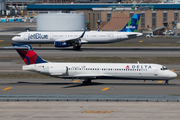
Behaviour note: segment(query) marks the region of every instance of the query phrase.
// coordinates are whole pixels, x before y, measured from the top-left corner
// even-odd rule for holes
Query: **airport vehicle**
[[[109,43],[118,42],[129,39],[141,36],[144,34],[137,32],[140,16],[140,14],[135,14],[131,19],[125,26],[121,31],[88,31],[84,32],[80,31],[66,32],[47,32],[29,31],[20,33],[14,37],[13,36],[12,41],[22,43],[27,43],[46,44],[54,44],[55,47],[65,47],[74,46],[73,49],[80,49],[81,45],[84,44],[102,44]]]
[[[145,36],[147,37],[154,37],[153,33],[150,33]]]
[[[171,30],[166,30],[166,31],[162,33],[165,35],[174,35],[176,33]]]
[[[177,74],[169,70],[169,69],[162,65],[156,64],[150,64],[146,63],[140,64],[139,62],[135,63],[70,63],[60,62],[62,63],[50,62],[44,60],[34,52],[33,48],[28,44],[13,44],[12,43],[13,47],[5,47],[11,49],[16,49],[19,54],[27,65],[23,65],[22,69],[24,70],[36,72],[47,75],[60,78],[71,79],[79,79],[83,80],[83,84],[90,84],[91,80],[98,79],[120,79],[141,80],[163,80],[167,81],[164,83],[168,84],[168,80],[173,79],[177,77]]]

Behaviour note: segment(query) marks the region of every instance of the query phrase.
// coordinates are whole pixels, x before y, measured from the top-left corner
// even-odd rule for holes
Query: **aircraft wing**
[[[54,41],[59,41],[69,43],[76,43],[80,41],[81,41],[81,37],[82,39],[85,33],[85,30],[80,37],[72,39],[65,39],[67,40],[59,39],[58,39]]]
[[[84,74],[86,75],[82,74],[76,74],[78,75],[70,76],[65,76],[62,78],[79,78],[84,79],[88,78],[95,79],[98,77],[105,77],[107,76],[111,77],[109,75],[103,74],[96,74],[98,75],[94,74]],[[60,75],[59,77],[61,77]]]

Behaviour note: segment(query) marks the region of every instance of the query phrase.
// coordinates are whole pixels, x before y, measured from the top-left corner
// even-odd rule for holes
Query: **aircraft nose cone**
[[[178,77],[176,76],[178,75],[174,72],[172,72],[169,76],[169,77],[174,78]]]
[[[14,38],[13,36],[12,41],[16,42],[15,36]]]

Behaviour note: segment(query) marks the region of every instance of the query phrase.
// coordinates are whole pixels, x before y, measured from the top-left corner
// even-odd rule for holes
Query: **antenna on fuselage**
[[[139,61],[137,61],[137,64],[139,64]]]

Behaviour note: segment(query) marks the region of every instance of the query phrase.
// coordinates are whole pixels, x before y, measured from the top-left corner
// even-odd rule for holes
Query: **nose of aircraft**
[[[177,74],[175,72],[171,72],[169,75],[169,77],[173,79],[177,77]]]
[[[16,42],[15,36],[14,38],[13,36],[12,41]]]

